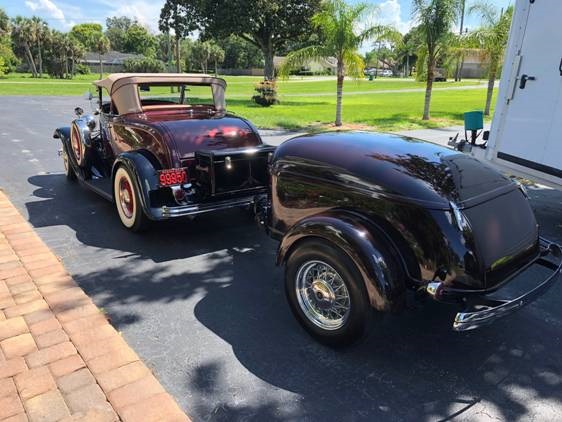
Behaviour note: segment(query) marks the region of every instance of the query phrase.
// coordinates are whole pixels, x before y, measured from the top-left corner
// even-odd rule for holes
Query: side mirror
[[[74,110],[75,114],[79,117],[84,113],[84,110],[80,107],[76,107]]]
[[[84,93],[83,98],[88,101],[90,101],[94,98],[93,97],[92,93],[88,91],[89,92]]]

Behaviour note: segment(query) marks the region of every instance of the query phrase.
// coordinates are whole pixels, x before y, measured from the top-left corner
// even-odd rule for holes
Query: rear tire
[[[116,171],[113,183],[114,200],[121,223],[128,229],[134,232],[141,232],[147,229],[150,221],[144,213],[140,199],[140,192],[134,178],[125,166],[120,166]]]
[[[285,290],[292,312],[305,330],[319,342],[334,347],[348,346],[363,338],[367,332],[372,316],[372,311],[362,277],[356,265],[346,253],[328,241],[317,239],[309,239],[298,245],[287,260],[285,275]]]

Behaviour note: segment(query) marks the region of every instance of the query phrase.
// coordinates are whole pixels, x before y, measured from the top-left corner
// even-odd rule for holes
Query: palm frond
[[[287,78],[292,70],[302,67],[313,61],[320,61],[330,56],[329,51],[327,51],[325,47],[314,45],[290,52],[285,58],[279,70],[279,75],[283,78]]]
[[[363,77],[363,75],[365,64],[363,59],[360,55],[355,52],[351,51],[345,51],[343,55],[343,61],[347,75],[355,78],[359,78]]]

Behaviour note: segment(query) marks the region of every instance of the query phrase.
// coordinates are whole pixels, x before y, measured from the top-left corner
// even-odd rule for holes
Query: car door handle
[[[562,57],[560,61],[559,68],[560,76],[562,76]]]
[[[521,89],[525,89],[527,81],[535,81],[536,79],[536,77],[527,75],[528,74],[523,74],[521,77],[519,87]]]

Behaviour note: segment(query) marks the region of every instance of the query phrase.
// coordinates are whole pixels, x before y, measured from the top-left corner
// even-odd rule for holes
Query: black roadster
[[[491,322],[522,307],[538,297],[554,284],[562,268],[560,247],[540,237],[537,223],[522,186],[472,157],[433,144],[393,135],[356,132],[335,132],[293,138],[278,147],[270,163],[271,183],[269,198],[258,203],[257,216],[270,235],[280,241],[276,263],[285,266],[285,291],[293,312],[305,329],[322,342],[337,345],[353,342],[366,332],[371,307],[380,312],[405,310],[408,292],[414,292],[414,297],[428,296],[436,300],[460,305],[463,309],[454,319],[453,328],[458,331],[470,330]],[[530,280],[527,291],[512,299],[492,299],[489,294],[502,290],[514,277],[527,271],[531,266],[542,266],[547,273],[541,280]]]
[[[93,115],[85,115],[80,107],[76,109],[77,117],[70,126],[57,128],[53,136],[62,141],[62,155],[68,180],[76,180],[114,203],[122,225],[133,231],[143,230],[150,221],[200,214],[233,207],[250,207],[257,195],[266,193],[267,187],[267,157],[275,148],[263,144],[258,131],[246,120],[226,112],[225,94],[226,82],[222,79],[199,74],[113,74],[96,82],[98,108]]]

